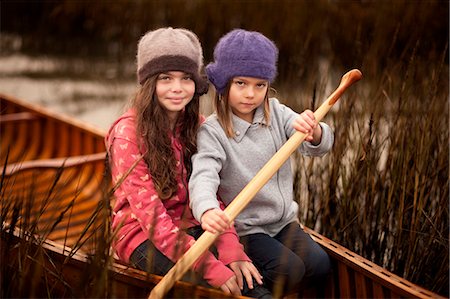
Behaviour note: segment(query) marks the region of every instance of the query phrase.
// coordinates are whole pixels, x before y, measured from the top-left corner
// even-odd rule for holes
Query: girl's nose
[[[254,97],[254,92],[253,87],[249,86],[246,91],[246,96],[250,98]]]
[[[171,90],[175,92],[180,92],[182,89],[182,85],[181,81],[182,80],[177,79],[173,80],[173,81],[171,85]]]

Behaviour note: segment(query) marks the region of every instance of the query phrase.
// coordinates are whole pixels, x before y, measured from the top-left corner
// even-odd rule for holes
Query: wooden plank
[[[319,244],[324,248],[331,257],[333,259],[339,264],[345,264],[354,271],[362,274],[362,275],[383,287],[397,294],[402,297],[409,298],[442,298],[446,298],[438,294],[425,289],[402,278],[377,265],[355,253],[308,228],[304,226],[304,230]]]
[[[355,272],[355,282],[356,294],[356,298],[370,298],[367,288],[367,283],[364,275],[363,275],[359,272]]]
[[[350,280],[350,276],[347,265],[343,263],[339,263],[338,265],[339,285],[339,292],[340,290],[339,297],[342,298],[353,298],[351,290],[353,289]]]
[[[373,298],[386,298],[383,290],[383,286],[380,284],[376,282],[373,282]]]

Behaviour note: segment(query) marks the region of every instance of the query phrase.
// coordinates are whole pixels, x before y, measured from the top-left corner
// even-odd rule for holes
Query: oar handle
[[[246,186],[233,200],[224,211],[231,220],[234,220],[253,198],[256,194],[270,179],[287,160],[290,156],[306,138],[306,134],[297,131],[277,152],[265,165]],[[149,299],[159,299],[163,297],[176,281],[181,279],[184,274],[194,263],[214,242],[218,235],[205,231],[202,235],[151,291]],[[338,87],[314,113],[317,123],[321,120],[342,95],[348,87],[362,78],[362,74],[358,69],[354,69],[344,74]]]

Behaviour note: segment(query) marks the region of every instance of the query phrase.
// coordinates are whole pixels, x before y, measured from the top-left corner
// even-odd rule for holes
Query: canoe
[[[130,267],[114,259],[109,252],[111,234],[107,228],[110,209],[109,194],[110,186],[105,177],[105,160],[104,131],[67,116],[4,94],[0,94],[0,162],[2,173],[0,184],[2,229],[1,242],[1,260],[8,262],[1,265],[2,295],[15,294],[19,297],[95,297],[99,296],[145,298],[161,278]],[[324,283],[325,296],[329,298],[445,298],[410,282],[394,274],[304,226],[305,231],[326,250],[332,260],[333,272]],[[183,282],[177,282],[167,296],[172,298],[235,298],[217,290]],[[307,288],[287,298],[307,298],[315,297],[314,291]],[[94,275],[100,266],[104,275]],[[32,287],[21,289],[26,282]],[[31,271],[24,271],[24,265],[30,267]],[[17,274],[7,276],[4,271]]]

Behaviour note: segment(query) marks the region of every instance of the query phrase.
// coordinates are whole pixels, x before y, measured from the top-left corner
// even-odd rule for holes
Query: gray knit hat
[[[203,55],[201,45],[198,38],[193,32],[186,29],[166,27],[147,32],[140,40],[138,44],[137,59],[137,76],[138,80],[141,85],[150,77],[161,72],[172,71],[182,71],[193,76],[196,86],[196,93],[201,95],[207,92],[208,85],[205,76],[201,75],[203,64]]]

